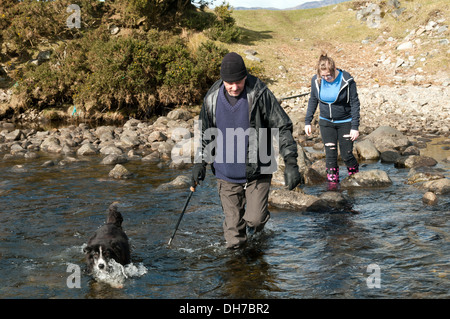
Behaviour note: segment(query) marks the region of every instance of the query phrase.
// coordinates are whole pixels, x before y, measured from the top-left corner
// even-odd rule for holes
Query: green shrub
[[[48,1],[25,0],[21,1],[1,0],[0,7],[0,36],[7,45],[7,54],[24,58],[30,58],[30,50],[34,49],[42,43],[71,39],[81,36],[81,32],[88,27],[96,24],[103,14],[103,2],[91,0],[70,0]],[[68,28],[66,23],[67,19],[71,14],[67,12],[67,7],[73,3],[80,5],[81,21],[82,19],[81,28]]]
[[[213,25],[210,29],[206,31],[207,36],[213,40],[217,40],[226,43],[236,42],[240,40],[241,34],[241,29],[235,26],[235,19],[231,16],[232,12],[230,8],[229,4],[219,6],[215,7],[214,11],[216,15],[216,20]]]
[[[181,21],[181,26],[190,29],[198,31],[202,31],[211,27],[216,20],[216,15],[213,13],[198,9],[192,9],[186,11]]]
[[[215,81],[220,77],[220,66],[223,58],[228,52],[228,50],[223,48],[216,45],[212,41],[208,41],[201,44],[198,48],[195,55],[198,67],[200,68],[200,72],[203,76],[202,77],[203,80],[202,85],[202,89],[205,90],[209,89],[209,85]]]
[[[158,112],[159,108],[165,106],[194,104],[199,102],[209,87],[219,76],[220,61],[227,51],[210,42],[200,45],[196,52],[190,52],[182,39],[168,32],[151,31],[146,35],[134,34],[128,37],[109,37],[106,30],[98,30],[80,39],[71,41],[68,45],[57,50],[49,62],[38,66],[28,65],[19,75],[23,80],[16,89],[19,95],[29,106],[41,109],[45,107],[64,107],[63,103],[76,105],[77,109],[90,114],[109,111],[127,113],[138,117],[149,116]]]
[[[218,10],[215,15],[193,7],[190,1],[168,0],[140,0],[120,1],[74,0],[48,1],[26,0],[22,1],[0,0],[0,39],[7,47],[0,57],[5,61],[13,57],[19,57],[16,62],[20,65],[8,75],[14,81],[15,107],[24,108],[64,110],[73,105],[87,116],[95,113],[118,112],[139,117],[149,116],[159,113],[160,109],[177,105],[190,105],[199,103],[212,83],[219,78],[220,62],[227,51],[210,41],[200,45],[195,49],[189,48],[184,38],[178,34],[180,27],[192,26],[199,30],[212,26],[219,18],[227,28],[221,31],[225,38],[234,38],[233,34],[229,33],[234,22],[226,7],[225,11]],[[69,15],[66,8],[73,3],[79,5],[81,10],[81,28],[68,28],[66,22]],[[52,51],[50,60],[39,65],[27,62],[43,47]],[[108,28],[113,23],[123,28],[129,27],[124,35],[112,36]],[[145,27],[141,28],[141,21],[145,21]]]
[[[192,8],[191,1],[167,0],[129,0],[127,1],[115,1],[108,4],[109,7],[116,12],[120,12],[121,18],[121,22],[124,26],[133,27],[137,25],[139,21],[144,21],[148,28],[171,29],[179,24],[185,12],[189,11]]]

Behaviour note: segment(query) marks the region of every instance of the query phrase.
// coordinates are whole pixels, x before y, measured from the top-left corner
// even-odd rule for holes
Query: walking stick
[[[169,238],[168,246],[170,246],[173,239],[175,235],[182,218],[184,214],[188,204],[195,190],[195,188],[191,186],[190,189],[190,193],[185,203],[184,207],[180,216],[178,220],[173,233],[170,239]]]

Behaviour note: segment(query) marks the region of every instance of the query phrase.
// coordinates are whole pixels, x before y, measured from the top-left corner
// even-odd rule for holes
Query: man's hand
[[[195,187],[199,184],[199,182],[204,180],[206,173],[206,166],[202,163],[197,163],[193,166],[192,175],[192,181],[191,185],[194,189],[195,191]]]
[[[284,175],[285,181],[285,185],[288,186],[288,189],[291,190],[298,186],[296,185],[303,184],[304,184],[304,179],[302,175],[300,174],[299,169],[296,158],[291,157],[287,159],[286,158],[285,165]]]

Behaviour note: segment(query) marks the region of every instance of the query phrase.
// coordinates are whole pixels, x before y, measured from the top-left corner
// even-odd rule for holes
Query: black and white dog
[[[95,274],[102,273],[107,273],[109,270],[109,264],[112,259],[123,266],[130,263],[130,247],[128,238],[122,228],[123,217],[117,208],[117,202],[110,205],[107,219],[105,225],[101,226],[89,240],[84,250],[86,257],[88,271]]]

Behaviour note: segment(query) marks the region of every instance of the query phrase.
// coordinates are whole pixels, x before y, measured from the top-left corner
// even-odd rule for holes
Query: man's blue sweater
[[[216,123],[218,130],[222,133],[223,141],[222,146],[219,139],[217,146],[217,151],[214,164],[215,173],[216,177],[234,183],[244,183],[247,181],[246,174],[246,163],[248,144],[249,112],[249,107],[246,92],[241,93],[234,106],[228,101],[224,87],[222,86],[219,91],[217,100],[216,119]]]

